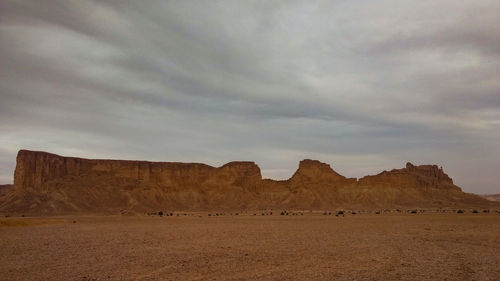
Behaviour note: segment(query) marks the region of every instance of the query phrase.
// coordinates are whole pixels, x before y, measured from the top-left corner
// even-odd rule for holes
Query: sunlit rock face
[[[231,162],[220,167],[215,167],[198,163],[158,162],[118,160],[101,160],[66,157],[44,152],[21,150],[18,154],[13,186],[0,200],[0,210],[16,212],[50,214],[82,212],[111,213],[125,209],[140,212],[157,209],[172,210],[233,210],[273,208],[320,209],[351,208],[432,207],[475,206],[493,204],[475,195],[463,193],[443,170],[435,165],[415,166],[408,162],[405,168],[388,171],[359,179],[347,178],[334,171],[331,166],[316,160],[302,159],[297,170],[290,179],[281,181],[262,179],[260,168],[253,162]]]

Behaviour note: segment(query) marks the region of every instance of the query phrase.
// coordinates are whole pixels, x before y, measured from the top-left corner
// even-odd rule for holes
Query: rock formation
[[[18,153],[13,188],[0,198],[0,211],[33,214],[59,214],[81,212],[90,213],[116,212],[123,209],[141,212],[153,210],[234,210],[272,208],[318,209],[351,208],[437,207],[478,206],[493,204],[475,195],[463,193],[441,169],[434,165],[415,166],[409,163],[403,168],[364,177],[358,180],[340,175],[327,164],[307,159],[300,162],[298,169],[290,179],[281,181],[262,179],[259,167],[253,162],[231,162],[218,168],[198,163],[157,162],[114,160],[99,160],[65,157],[43,152],[22,150]]]

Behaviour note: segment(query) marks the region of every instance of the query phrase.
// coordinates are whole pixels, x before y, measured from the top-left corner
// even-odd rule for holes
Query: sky
[[[0,183],[12,183],[16,154],[19,149],[41,150],[67,156],[162,161],[201,162],[216,166],[235,160],[256,161],[265,178],[286,179],[294,173],[301,159],[310,158],[330,164],[334,170],[347,177],[357,177],[403,167],[407,163],[440,165],[465,192],[500,194],[500,1],[304,1],[53,1],[47,0],[19,1],[1,0],[0,5]]]

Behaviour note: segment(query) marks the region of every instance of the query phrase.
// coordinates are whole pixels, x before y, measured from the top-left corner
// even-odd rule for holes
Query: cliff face
[[[359,180],[359,185],[364,186],[370,186],[387,187],[391,186],[408,187],[436,188],[447,189],[451,188],[460,189],[454,185],[452,180],[448,175],[443,172],[442,168],[439,168],[435,165],[427,165],[415,166],[411,163],[407,163],[406,168],[400,169],[395,169],[388,172],[385,171],[377,175],[364,177]]]
[[[76,185],[85,184],[85,180],[101,178],[116,179],[115,185],[120,185],[124,182],[135,182],[139,187],[150,186],[159,186],[172,190],[193,188],[205,183],[211,183],[223,185],[231,185],[235,184],[247,188],[254,188],[255,182],[261,180],[260,170],[254,162],[231,162],[219,168],[215,168],[204,164],[194,163],[159,162],[116,160],[94,160],[60,156],[50,153],[21,150],[17,157],[17,164],[14,177],[14,189],[19,190],[43,190],[49,188],[55,180],[67,179],[71,183]]]
[[[36,213],[111,212],[123,209],[141,211],[161,209],[182,210],[281,208],[319,209],[356,207],[361,208],[403,206],[449,206],[483,204],[487,201],[473,195],[463,193],[441,169],[434,165],[415,166],[408,163],[406,168],[383,172],[377,175],[364,177],[359,180],[346,178],[336,172],[327,164],[307,159],[300,162],[298,169],[290,179],[283,181],[263,180],[258,166],[253,162],[231,162],[218,168],[198,163],[157,162],[112,160],[98,160],[59,156],[51,153],[22,150],[18,153],[13,188],[3,196],[0,202],[0,210],[17,212]]]
[[[316,160],[305,159],[300,162],[298,169],[295,173],[290,180],[293,182],[307,183],[328,182],[341,182],[346,180],[346,178],[340,175],[332,169],[329,165]]]

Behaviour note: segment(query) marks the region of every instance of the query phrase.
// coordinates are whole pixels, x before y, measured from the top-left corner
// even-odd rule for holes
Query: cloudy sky
[[[0,183],[12,183],[16,152],[21,148],[46,151],[69,156],[166,161],[201,162],[217,166],[233,160],[253,160],[260,166],[264,177],[279,179],[290,177],[301,159],[312,158],[331,164],[334,169],[345,176],[358,177],[404,166],[407,161],[417,164],[438,164],[467,192],[500,194],[500,1],[112,1],[19,1],[1,0],[0,5]]]

